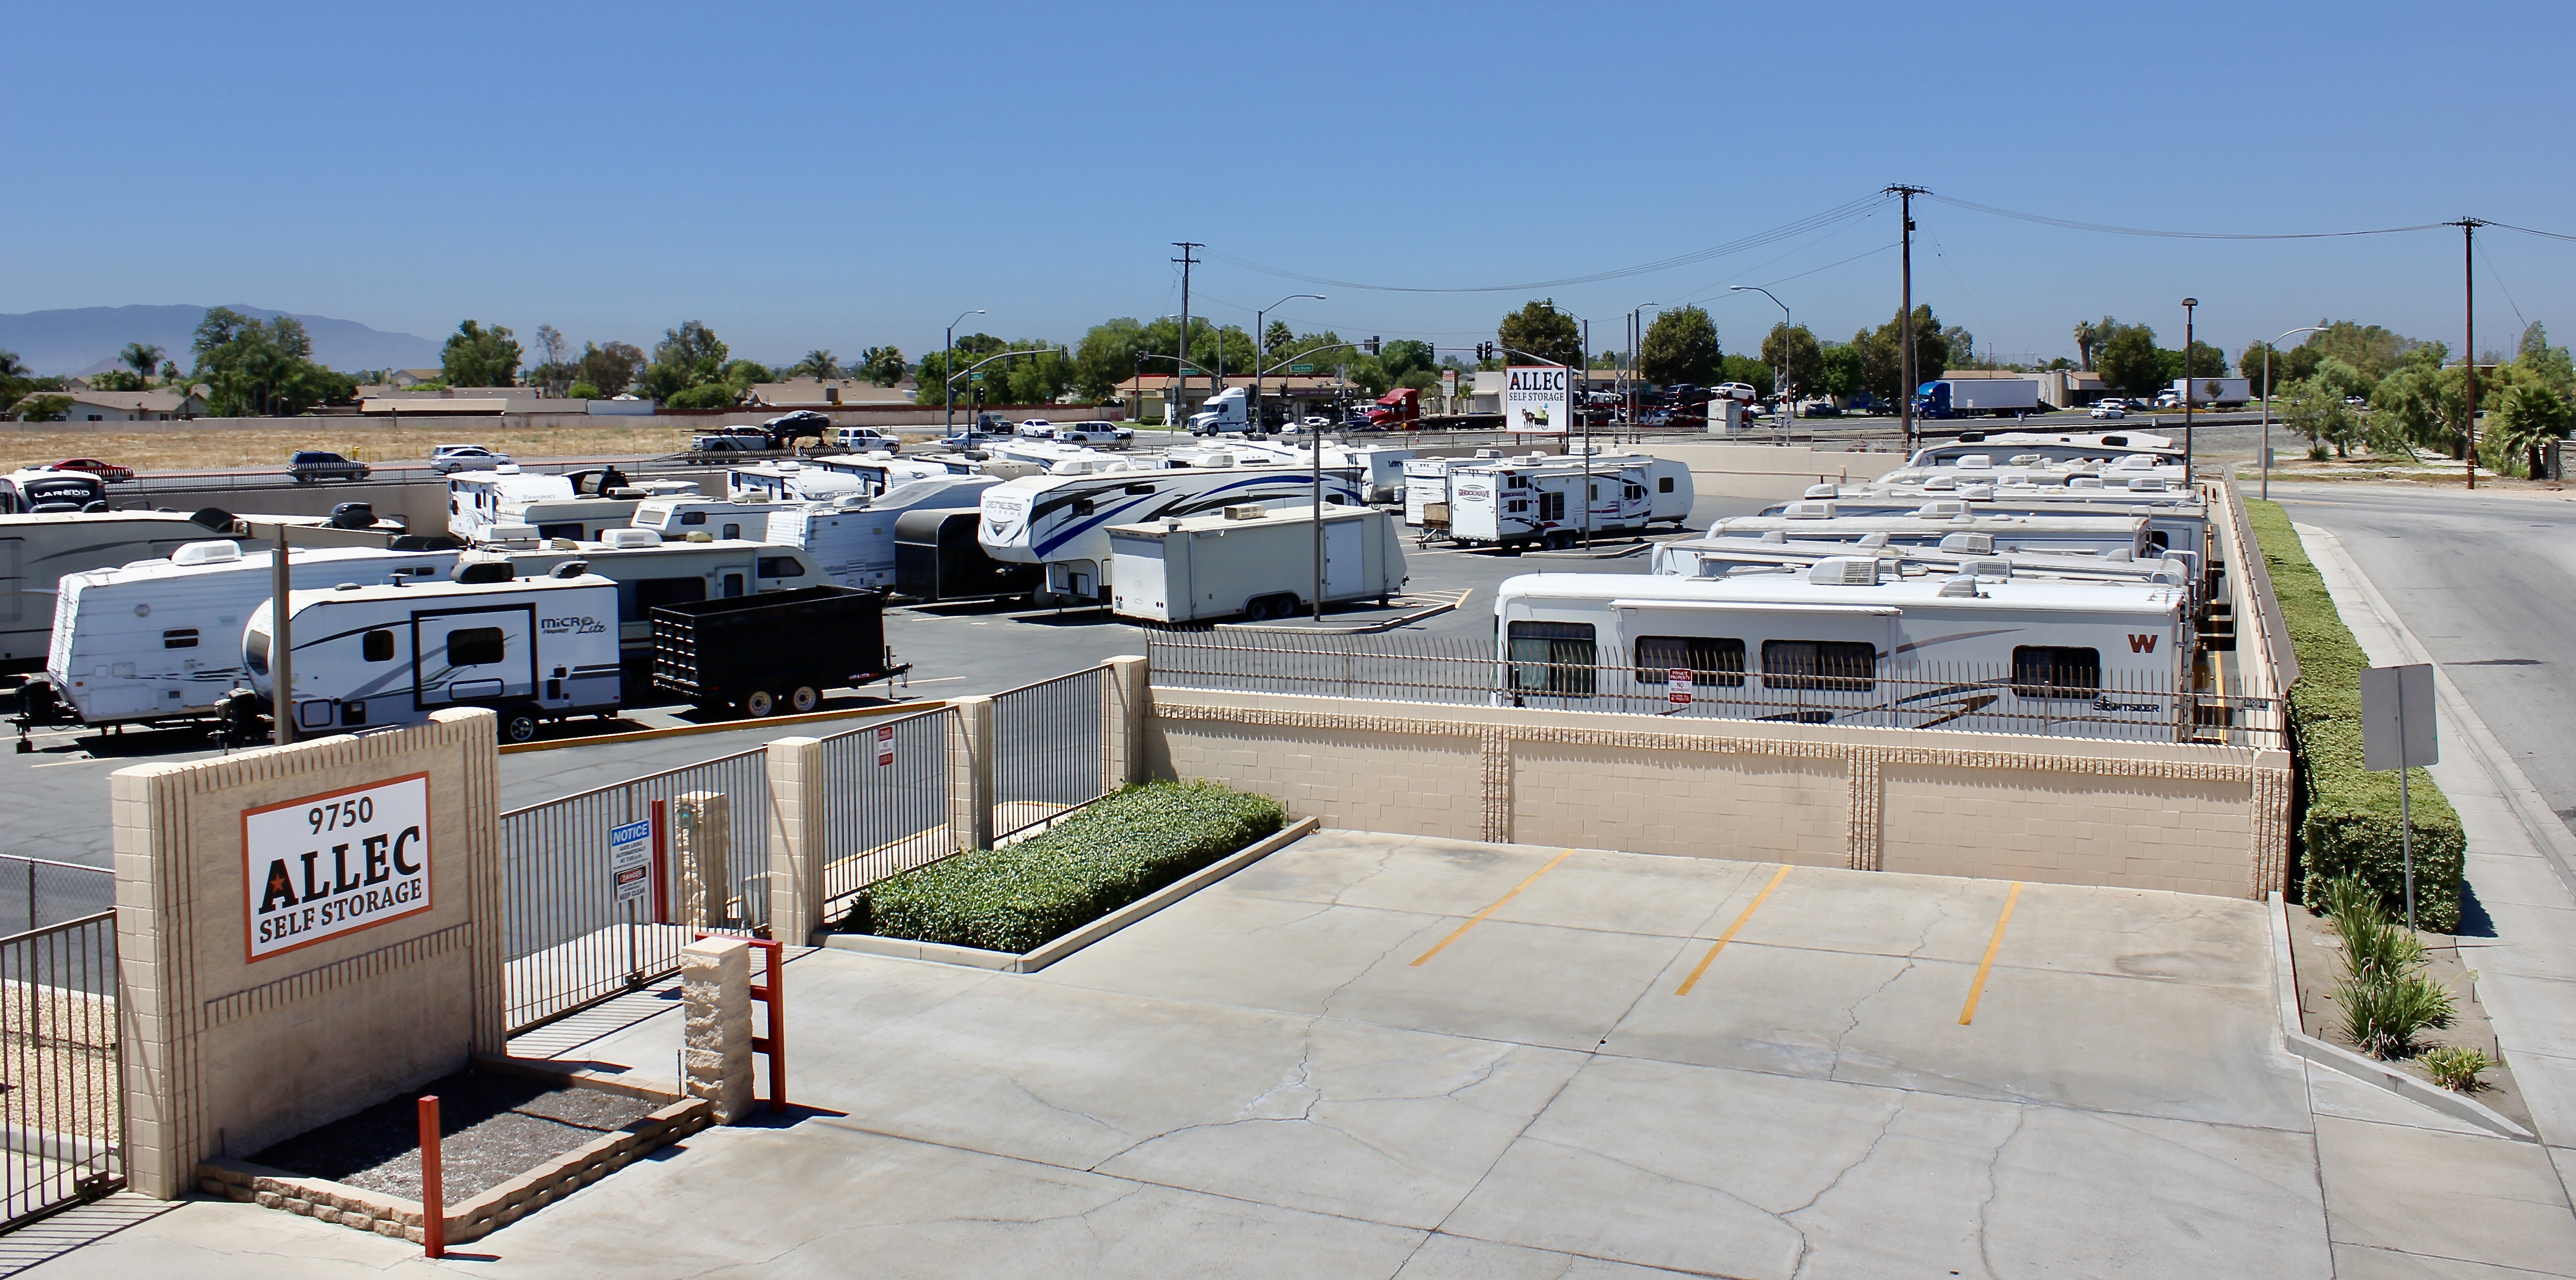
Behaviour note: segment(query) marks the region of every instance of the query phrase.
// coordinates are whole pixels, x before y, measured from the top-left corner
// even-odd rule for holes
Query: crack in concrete
[[[1980,1266],[1990,1280],[1995,1280],[1997,1275],[1990,1256],[1987,1223],[1988,1211],[1999,1196],[1999,1165],[2005,1151],[2025,1128],[2029,1108],[2022,1106],[2015,1106],[2013,1127],[1997,1145],[1991,1154],[1985,1169],[1986,1189],[1977,1204],[1973,1221]]]
[[[1835,1173],[1833,1178],[1802,1204],[1778,1214],[1783,1223],[1796,1231],[1799,1239],[1799,1250],[1791,1271],[1792,1280],[1802,1274],[1812,1254],[1812,1244],[1804,1229],[1790,1220],[1815,1207],[1827,1195],[1840,1186],[1844,1179],[1874,1157],[1906,1110],[1910,1099],[1911,1093],[1899,1092],[1894,1106],[1882,1121],[1877,1132],[1860,1156]]]

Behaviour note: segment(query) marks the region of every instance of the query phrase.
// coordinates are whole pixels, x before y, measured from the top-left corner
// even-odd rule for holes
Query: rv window
[[[1538,519],[1542,521],[1562,521],[1565,517],[1565,494],[1561,492],[1543,492],[1539,496],[1539,506]]]
[[[268,634],[254,631],[247,638],[245,648],[246,664],[252,673],[262,675],[268,674],[268,657],[271,643]]]
[[[727,598],[738,598],[745,594],[745,577],[738,572],[723,574],[722,597]]]
[[[1658,482],[1658,492],[1665,493],[1674,493],[1674,480],[1670,477],[1661,477]]]
[[[2098,650],[2088,647],[2016,646],[2012,653],[2014,691],[2024,697],[2092,698],[2101,688],[2101,664]]]
[[[1517,693],[1588,697],[1594,693],[1596,652],[1594,627],[1590,624],[1537,621],[1511,621],[1508,632],[1511,688]]]
[[[1072,515],[1081,516],[1093,514],[1097,508],[1093,498],[1083,497],[1074,500],[1071,506]]]
[[[741,536],[740,526],[736,524],[727,524],[723,526],[722,537],[727,540],[738,540]]]
[[[704,578],[691,576],[647,579],[618,583],[620,621],[643,621],[648,619],[650,610],[661,606],[701,601],[707,598]]]
[[[1505,488],[1520,489],[1529,487],[1528,477],[1513,475],[1506,478]]]
[[[1525,513],[1530,506],[1526,499],[1514,499],[1506,503],[1506,511],[1513,513]]]
[[[586,532],[583,525],[578,522],[544,524],[537,527],[540,539],[553,539],[560,538],[578,541],[584,539]]]
[[[1643,486],[1630,484],[1624,487],[1623,496],[1625,500],[1633,501],[1644,498],[1647,492]]]
[[[395,637],[390,630],[378,629],[365,632],[362,638],[362,659],[369,662],[380,662],[392,660],[395,652]]]
[[[801,562],[791,557],[763,557],[758,560],[757,571],[759,576],[765,578],[788,578],[804,576],[805,568]]]
[[[1770,688],[1829,689],[1864,691],[1874,688],[1876,653],[1873,645],[1863,642],[1799,641],[1777,640],[1764,642],[1762,650],[1763,684]]]
[[[706,513],[702,511],[691,511],[682,514],[680,523],[685,526],[694,526],[706,524]]]
[[[186,649],[199,647],[199,634],[196,628],[165,630],[162,634],[164,649]]]
[[[1635,640],[1633,658],[1639,683],[1665,685],[1673,669],[1689,669],[1692,674],[1691,683],[1696,686],[1741,687],[1744,682],[1746,647],[1742,639],[1699,637],[1645,636]]]
[[[1154,492],[1153,486],[1149,483],[1137,483],[1125,486],[1125,493],[1132,495],[1148,495]]]
[[[447,639],[447,659],[451,666],[460,667],[496,664],[504,660],[505,652],[504,633],[500,627],[459,629],[449,633]]]

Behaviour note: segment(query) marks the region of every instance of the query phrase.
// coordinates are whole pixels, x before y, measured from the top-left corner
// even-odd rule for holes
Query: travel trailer
[[[132,561],[166,559],[188,543],[241,536],[240,527],[228,514],[210,510],[197,517],[166,512],[58,513],[0,516],[0,672],[34,671],[45,663],[55,616],[57,585],[65,575],[115,567]]]
[[[482,545],[534,538],[594,541],[611,529],[628,527],[641,502],[651,497],[698,494],[696,483],[674,480],[652,480],[604,487],[583,481],[607,474],[595,471],[581,476],[548,475],[524,472],[511,465],[492,470],[455,473],[448,478],[450,497],[449,534],[467,545]]]
[[[790,509],[793,504],[774,502],[745,502],[696,496],[651,497],[638,505],[629,526],[653,530],[666,542],[677,542],[702,533],[706,539],[765,541],[770,513]]]
[[[1998,463],[2024,454],[2053,464],[2077,461],[2109,462],[2127,455],[2146,454],[2178,466],[2184,460],[2180,443],[2172,438],[2148,432],[2055,433],[2014,431],[2010,432],[1963,432],[1953,439],[1919,448],[1906,462],[1909,467],[1936,467],[1953,465],[1968,455],[1983,455]]]
[[[0,475],[0,515],[80,512],[102,510],[106,497],[105,483],[99,476],[77,471],[59,471],[48,468],[28,468]]]
[[[1643,534],[1654,516],[1646,469],[1607,461],[1569,464],[1557,459],[1534,461],[1523,459],[1452,470],[1449,479],[1450,501],[1448,535],[1452,541],[1471,546],[1564,548],[1586,537]]]
[[[1791,540],[1776,531],[1756,536],[1707,535],[1697,539],[1655,543],[1649,552],[1648,572],[1659,575],[1710,578],[1757,572],[1800,573],[1823,559],[1868,555],[1892,564],[1889,572],[1904,576],[1963,573],[1980,577],[2034,577],[2189,585],[2193,579],[2189,564],[2178,557],[2138,558],[2116,553],[2100,556],[1993,550],[1990,534],[1957,534],[1934,546],[1890,545],[1876,534],[1857,541]]]
[[[1779,514],[1733,517],[1712,522],[1708,536],[1758,536],[1776,531],[1789,539],[1855,542],[1872,535],[1884,535],[1885,542],[1900,546],[1936,546],[1957,535],[1985,535],[1994,550],[2107,555],[2124,551],[2133,558],[2153,558],[2159,550],[2150,538],[2147,518],[2138,515],[2106,512],[2098,515],[2039,516],[1982,513],[1853,515],[1843,512],[1838,501],[1806,500],[1786,504]]]
[[[292,688],[280,694],[272,670],[272,601],[255,608],[240,640],[254,689],[305,733],[320,733],[426,721],[431,712],[450,707],[482,706],[499,712],[502,741],[529,742],[545,721],[581,714],[612,715],[620,706],[620,657],[615,618],[618,586],[568,563],[548,577],[531,580],[425,582],[293,591],[286,606],[292,623]]]
[[[823,580],[815,585],[887,590],[896,586],[898,521],[913,510],[957,508],[975,503],[983,492],[1002,482],[990,476],[940,474],[934,477],[906,480],[869,499],[791,507],[770,515],[766,540],[771,546],[796,547],[807,553]]]
[[[1085,603],[1107,603],[1110,597],[1108,527],[1204,514],[1235,505],[1308,503],[1312,501],[1310,473],[1281,467],[1188,468],[1078,476],[1044,475],[1010,480],[984,491],[979,539],[993,559],[1048,567],[1042,595]],[[1360,506],[1361,492],[1353,469],[1326,467],[1321,478],[1325,502]]]

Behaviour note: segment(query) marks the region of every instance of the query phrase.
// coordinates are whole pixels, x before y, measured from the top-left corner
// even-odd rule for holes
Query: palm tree
[[[790,370],[791,374],[801,375],[810,374],[820,381],[838,378],[843,375],[841,368],[832,352],[826,348],[808,351],[801,362]]]
[[[2073,336],[2079,350],[2079,368],[2084,371],[2091,371],[2093,367],[2093,352],[2101,337],[2100,329],[2091,321],[2082,321],[2074,325]]]
[[[119,356],[120,362],[130,368],[139,376],[147,380],[151,378],[162,362],[166,353],[163,348],[137,341],[127,343]]]
[[[2509,387],[2504,394],[2492,434],[2502,452],[2519,453],[2526,457],[2528,477],[2539,478],[2545,474],[2544,448],[2548,441],[2566,438],[2576,417],[2568,402],[2544,386],[2523,384]]]

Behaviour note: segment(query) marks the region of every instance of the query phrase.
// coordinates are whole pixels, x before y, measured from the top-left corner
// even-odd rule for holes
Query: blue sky
[[[1981,204],[2126,227],[2262,232],[2337,231],[2475,216],[2576,233],[2576,173],[2565,163],[2576,11],[2563,3],[2365,4],[1645,5],[609,5],[9,5],[14,57],[0,96],[12,181],[0,208],[0,312],[121,303],[248,302],[436,336],[464,317],[647,345],[681,319],[702,319],[743,353],[771,360],[890,342],[918,355],[959,310],[993,334],[1073,340],[1098,319],[1178,310],[1172,240],[1206,242],[1193,311],[1236,323],[1285,293],[1329,294],[1282,311],[1294,324],[1469,347],[1529,296],[1551,295],[1611,347],[1631,306],[1706,298],[1729,351],[1753,347],[1777,310],[1728,283],[1767,284],[1828,340],[1892,315],[1898,286],[1893,209],[1685,268],[1526,292],[1408,293],[1303,284],[1241,263],[1357,283],[1449,287],[1584,277],[1733,242],[1908,182]],[[2200,334],[2229,348],[2326,315],[2459,342],[2461,254],[2456,230],[2317,241],[2215,242],[2076,233],[1933,204],[1919,206],[1915,296],[2002,354],[2072,355],[2071,324],[2108,311],[2179,340],[2181,296],[2200,298]],[[2575,338],[2576,243],[2482,232],[2478,323],[2483,347],[2538,319]]]

